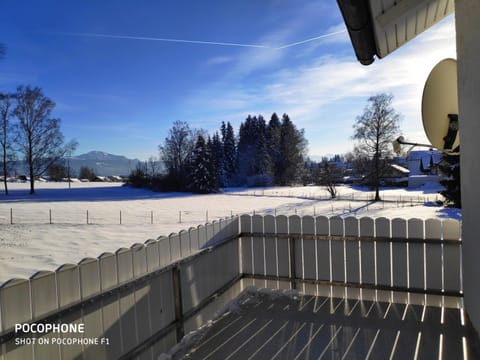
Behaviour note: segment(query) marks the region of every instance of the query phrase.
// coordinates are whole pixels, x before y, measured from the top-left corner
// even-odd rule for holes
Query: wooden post
[[[120,209],[119,216],[119,223],[121,226],[122,222],[122,212]]]
[[[10,224],[13,224],[13,208],[11,208],[10,211]]]
[[[52,224],[52,211],[53,210],[49,209],[49,223]]]
[[[86,211],[86,220],[87,226],[89,223],[89,213],[87,209]]]

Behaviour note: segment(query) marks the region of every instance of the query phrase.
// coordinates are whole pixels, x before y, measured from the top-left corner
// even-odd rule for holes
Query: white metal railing
[[[164,351],[179,341],[186,329],[190,330],[208,320],[200,311],[242,276],[290,281],[292,288],[299,281],[306,282],[336,284],[360,287],[458,296],[462,296],[460,222],[453,220],[421,219],[354,218],[299,216],[243,215],[215,222],[118,250],[114,253],[105,253],[96,258],[85,258],[77,264],[66,264],[53,271],[39,271],[27,279],[13,279],[0,286],[0,344],[0,355],[40,359],[46,351],[63,354],[62,358],[75,358],[83,354],[90,358],[118,358],[138,355],[145,351]],[[75,347],[42,347],[37,344],[15,346],[13,328],[16,323],[48,322],[83,323],[87,326],[83,337],[107,337],[111,345]]]
[[[457,220],[419,219],[356,218],[297,216],[277,216],[243,215],[241,219],[242,273],[257,276],[297,279],[328,282],[396,290],[458,295],[462,293],[460,224]]]

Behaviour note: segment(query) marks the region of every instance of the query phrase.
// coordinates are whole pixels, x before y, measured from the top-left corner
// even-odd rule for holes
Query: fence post
[[[289,240],[290,254],[290,280],[292,289],[296,290],[297,289],[296,282],[296,273],[295,252],[295,237],[290,234],[288,240]]]
[[[86,211],[86,223],[88,226],[89,222],[89,213],[87,209]]]
[[[182,221],[181,214],[181,209],[179,212],[179,223],[183,222]]]
[[[10,211],[10,224],[13,224],[13,208],[11,208]]]
[[[119,223],[121,226],[122,222],[122,212],[120,209],[119,216]]]
[[[49,209],[49,223],[52,224],[52,211],[53,210]]]
[[[206,223],[208,223],[208,210],[206,210]]]
[[[184,326],[182,297],[181,286],[181,282],[180,269],[177,264],[172,270],[174,294],[175,317],[177,342],[180,342],[184,335]]]
[[[153,209],[151,212],[151,224],[153,225],[154,220],[153,217]]]

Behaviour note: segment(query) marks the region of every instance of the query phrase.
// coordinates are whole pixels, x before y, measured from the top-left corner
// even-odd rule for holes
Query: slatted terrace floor
[[[289,296],[248,291],[237,300],[238,306],[221,316],[202,332],[201,336],[173,358],[193,359],[358,359],[480,359],[480,348],[478,338],[468,325],[462,326],[462,315],[459,309],[396,303],[307,295]]]

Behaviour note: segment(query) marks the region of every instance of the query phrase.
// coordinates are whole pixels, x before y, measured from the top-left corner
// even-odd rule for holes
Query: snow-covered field
[[[222,194],[198,195],[179,193],[162,194],[123,186],[116,183],[72,183],[70,190],[67,183],[36,183],[36,195],[29,195],[28,183],[11,183],[9,187],[10,195],[0,194],[0,283],[14,277],[28,277],[38,270],[53,270],[65,263],[75,263],[86,257],[96,257],[103,252],[109,252],[154,238],[234,214],[253,213],[261,214],[351,216],[422,218],[461,218],[460,211],[453,209],[445,209],[435,204],[438,188],[410,189],[383,189],[380,195],[386,200],[373,204],[370,200],[374,194],[364,189],[347,186],[339,186],[340,199],[330,200],[324,188],[315,186],[299,187],[277,187],[265,189],[229,189]]]

